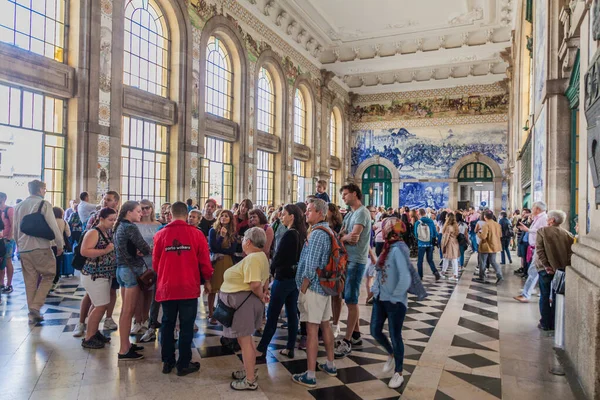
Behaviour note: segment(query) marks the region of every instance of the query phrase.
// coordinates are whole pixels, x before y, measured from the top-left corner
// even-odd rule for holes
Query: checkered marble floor
[[[445,280],[436,282],[430,274],[423,279],[429,295],[423,302],[409,295],[409,307],[403,329],[405,346],[404,383],[397,391],[387,387],[392,374],[381,372],[387,355],[369,334],[371,307],[364,304],[366,292],[361,294],[360,323],[363,345],[354,347],[350,356],[336,361],[338,376],[333,378],[317,371],[318,387],[312,390],[293,384],[291,375],[306,370],[306,353],[297,349],[293,361],[278,353],[285,347],[288,332],[280,326],[268,350],[266,360],[258,365],[259,389],[255,392],[235,393],[229,387],[231,371],[242,368],[241,353],[237,354],[219,344],[222,327],[206,323],[206,303],[201,301],[196,322],[199,328],[193,339],[194,359],[201,362],[201,372],[183,378],[160,374],[160,348],[157,342],[145,344],[145,359],[134,363],[117,363],[118,332],[104,331],[114,342],[102,351],[81,349],[80,340],[71,336],[79,317],[79,303],[85,292],[79,284],[79,277],[62,277],[59,286],[49,296],[42,311],[46,320],[33,327],[27,324],[27,312],[24,287],[18,267],[15,276],[14,293],[2,296],[0,307],[0,385],[3,399],[69,399],[116,398],[161,399],[174,397],[236,399],[265,399],[398,399],[493,399],[502,398],[501,361],[499,350],[498,293],[496,287],[472,281],[474,263],[473,259],[458,283]],[[319,360],[325,359],[325,348],[319,346]],[[347,317],[343,308],[342,321]],[[120,299],[116,308],[116,315],[120,307]]]

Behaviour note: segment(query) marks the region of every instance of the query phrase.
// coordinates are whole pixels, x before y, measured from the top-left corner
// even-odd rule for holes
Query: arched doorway
[[[371,205],[376,207],[381,206],[389,207],[392,206],[392,200],[391,196],[392,190],[392,175],[389,169],[380,164],[370,166],[363,172],[362,177],[363,204],[368,206]]]
[[[494,209],[495,188],[494,185],[494,174],[489,166],[480,162],[470,162],[462,167],[457,175],[459,188],[458,205],[458,209],[466,209],[471,206],[476,207],[487,207]]]

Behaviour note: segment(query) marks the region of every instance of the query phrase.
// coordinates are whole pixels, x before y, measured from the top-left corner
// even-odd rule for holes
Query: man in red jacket
[[[161,345],[162,349],[163,373],[168,374],[177,364],[177,376],[183,376],[198,371],[201,363],[191,361],[192,357],[191,345],[193,337],[193,331],[200,293],[201,279],[205,280],[205,289],[210,291],[210,282],[213,272],[213,268],[210,260],[208,244],[202,232],[195,227],[188,225],[186,221],[188,216],[187,205],[182,202],[176,202],[171,207],[173,220],[156,234],[154,239],[153,260],[153,266],[157,272],[156,295],[156,301],[161,302],[163,311],[161,331]],[[174,331],[178,315],[180,323],[179,348],[179,361],[175,362]]]

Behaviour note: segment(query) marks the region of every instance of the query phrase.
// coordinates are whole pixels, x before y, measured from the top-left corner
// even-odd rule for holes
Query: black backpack
[[[73,255],[72,265],[74,269],[81,271],[87,260],[87,257],[81,255],[81,248],[85,234],[90,231],[84,231],[79,241],[73,250],[74,256]],[[104,235],[101,230],[96,227],[92,229],[96,229],[105,242],[110,242]]]
[[[81,255],[81,248],[85,234],[89,231],[84,231],[81,236],[79,241],[73,250],[74,255],[73,256],[72,265],[75,270],[77,270],[81,271],[86,262],[87,258]]]

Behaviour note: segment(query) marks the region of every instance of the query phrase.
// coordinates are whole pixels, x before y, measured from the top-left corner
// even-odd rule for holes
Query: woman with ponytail
[[[135,360],[142,359],[143,355],[137,352],[144,348],[130,343],[129,338],[133,316],[141,294],[137,279],[146,269],[143,258],[151,253],[151,249],[135,224],[140,222],[142,215],[142,211],[139,203],[135,201],[128,201],[123,204],[115,224],[114,232],[114,241],[117,263],[117,280],[122,288],[122,307],[119,324],[120,348],[118,360]]]
[[[410,267],[409,249],[402,239],[406,231],[406,227],[400,219],[393,217],[385,220],[382,227],[384,240],[384,246],[376,267],[376,277],[375,282],[371,290],[374,297],[370,328],[371,334],[388,353],[388,358],[383,368],[384,374],[394,369],[395,373],[387,386],[394,389],[400,387],[404,381],[402,374],[404,353],[404,346],[402,338],[402,327],[407,310],[408,298],[407,294],[412,281]],[[387,336],[382,332],[386,319],[388,320],[391,343]]]

